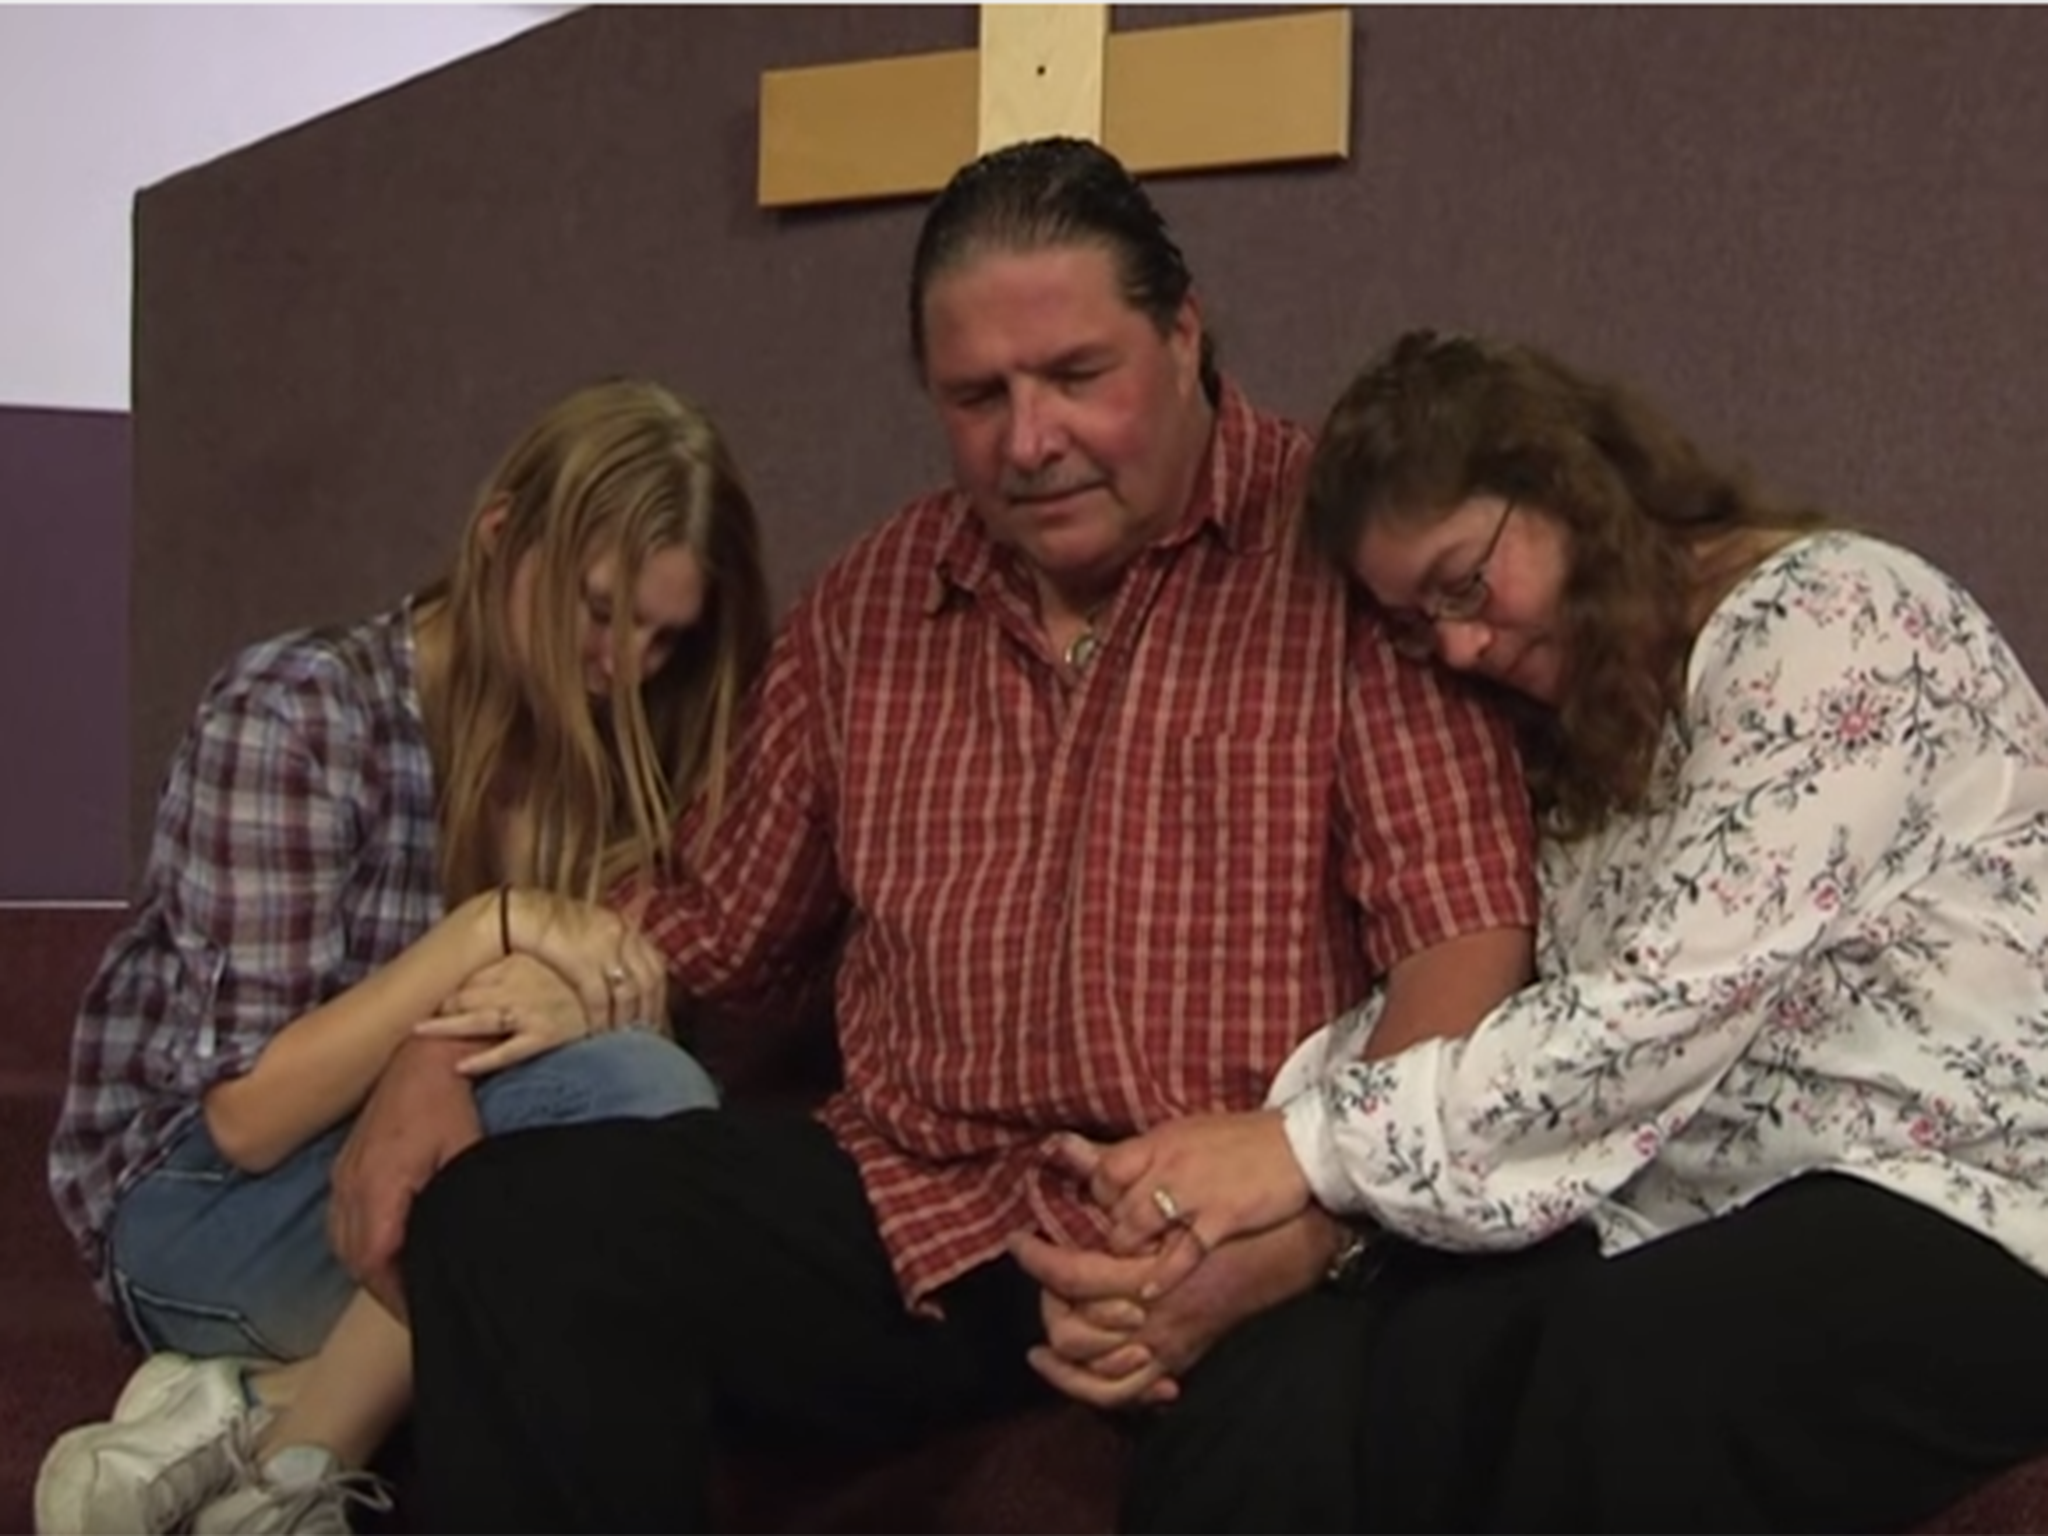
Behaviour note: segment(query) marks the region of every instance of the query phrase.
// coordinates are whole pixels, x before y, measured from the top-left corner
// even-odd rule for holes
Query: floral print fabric
[[[1501,1005],[1467,1038],[1432,1041],[1375,1064],[1356,1060],[1379,1006],[1376,996],[1313,1036],[1285,1066],[1271,1094],[1319,1201],[1440,1247],[1517,1247],[1589,1218],[1610,1253],[1740,1206],[1791,1177],[1824,1170],[1850,1173],[1937,1208],[2048,1272],[2048,710],[2012,652],[1968,593],[1915,555],[1858,534],[1803,538],[1759,566],[1718,606],[1693,648],[1684,712],[1667,725],[1650,812],[1618,820],[1588,839],[1545,847],[1537,982]]]

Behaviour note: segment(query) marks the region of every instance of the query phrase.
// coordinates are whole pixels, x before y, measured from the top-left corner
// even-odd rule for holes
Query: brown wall
[[[589,374],[645,369],[701,397],[727,424],[763,501],[782,596],[944,462],[903,364],[902,288],[919,209],[905,205],[770,216],[751,205],[757,84],[762,69],[972,43],[968,7],[588,9],[408,86],[149,189],[139,200],[132,841],[139,843],[158,771],[206,674],[235,642],[387,601],[438,565],[473,482],[526,415]],[[1312,419],[1368,351],[1396,329],[1427,322],[1517,334],[1634,378],[1675,406],[1710,447],[1750,460],[1773,483],[1915,542],[1970,582],[2048,678],[2040,505],[2048,370],[2048,13],[2031,9],[1440,9],[1358,10],[1354,157],[1343,166],[1209,176],[1158,183],[1238,376],[1264,401]],[[1231,14],[1218,8],[1143,7],[1116,15],[1130,27]]]

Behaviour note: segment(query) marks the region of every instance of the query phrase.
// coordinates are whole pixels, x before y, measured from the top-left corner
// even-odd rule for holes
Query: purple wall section
[[[131,474],[130,421],[124,413],[0,407],[0,901],[68,901],[119,898],[127,893],[125,819],[128,783],[128,662]]]
[[[490,51],[142,190],[135,204],[135,486],[129,841],[139,858],[162,769],[208,676],[236,646],[292,626],[371,611],[439,569],[476,479],[539,406],[593,375],[647,372],[701,399],[727,430],[753,487],[777,593],[788,599],[886,510],[945,471],[940,435],[906,365],[903,305],[919,202],[767,213],[753,203],[762,71],[973,44],[972,6],[588,5]],[[1918,547],[1977,593],[2039,680],[2048,681],[2042,402],[2048,398],[2048,91],[2048,7],[1373,6],[1356,9],[1353,155],[1340,164],[1162,178],[1154,190],[1190,260],[1228,367],[1258,402],[1313,423],[1371,350],[1413,324],[1485,330],[1533,341],[1642,387],[1715,455],[1752,464],[1765,484]],[[1116,6],[1120,28],[1209,19],[1242,6]]]

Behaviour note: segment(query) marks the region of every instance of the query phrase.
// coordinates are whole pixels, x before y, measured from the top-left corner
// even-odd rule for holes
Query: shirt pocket
[[[1150,872],[1157,888],[1170,892],[1175,911],[1189,915],[1231,953],[1244,955],[1246,941],[1261,946],[1277,940],[1291,953],[1318,910],[1328,866],[1330,788],[1307,737],[1204,736],[1168,741],[1160,761],[1158,866]]]
[[[1097,960],[1115,976],[1121,1017],[1140,1036],[1161,1106],[1256,1106],[1278,1066],[1308,1023],[1328,972],[1329,796],[1326,759],[1306,737],[1179,737],[1164,743],[1144,784],[1131,785],[1132,799],[1151,814],[1132,817],[1131,838],[1119,849],[1112,946]]]

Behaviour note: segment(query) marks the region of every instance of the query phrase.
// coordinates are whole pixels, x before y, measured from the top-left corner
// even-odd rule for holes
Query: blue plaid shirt
[[[69,1089],[48,1157],[52,1195],[105,1297],[105,1232],[120,1194],[161,1161],[217,1082],[247,1072],[277,1031],[387,963],[442,916],[432,766],[421,717],[409,605],[345,629],[296,632],[246,649],[213,679],[173,760],[157,811],[151,854],[133,923],[111,943],[85,996],[74,1035]]]

